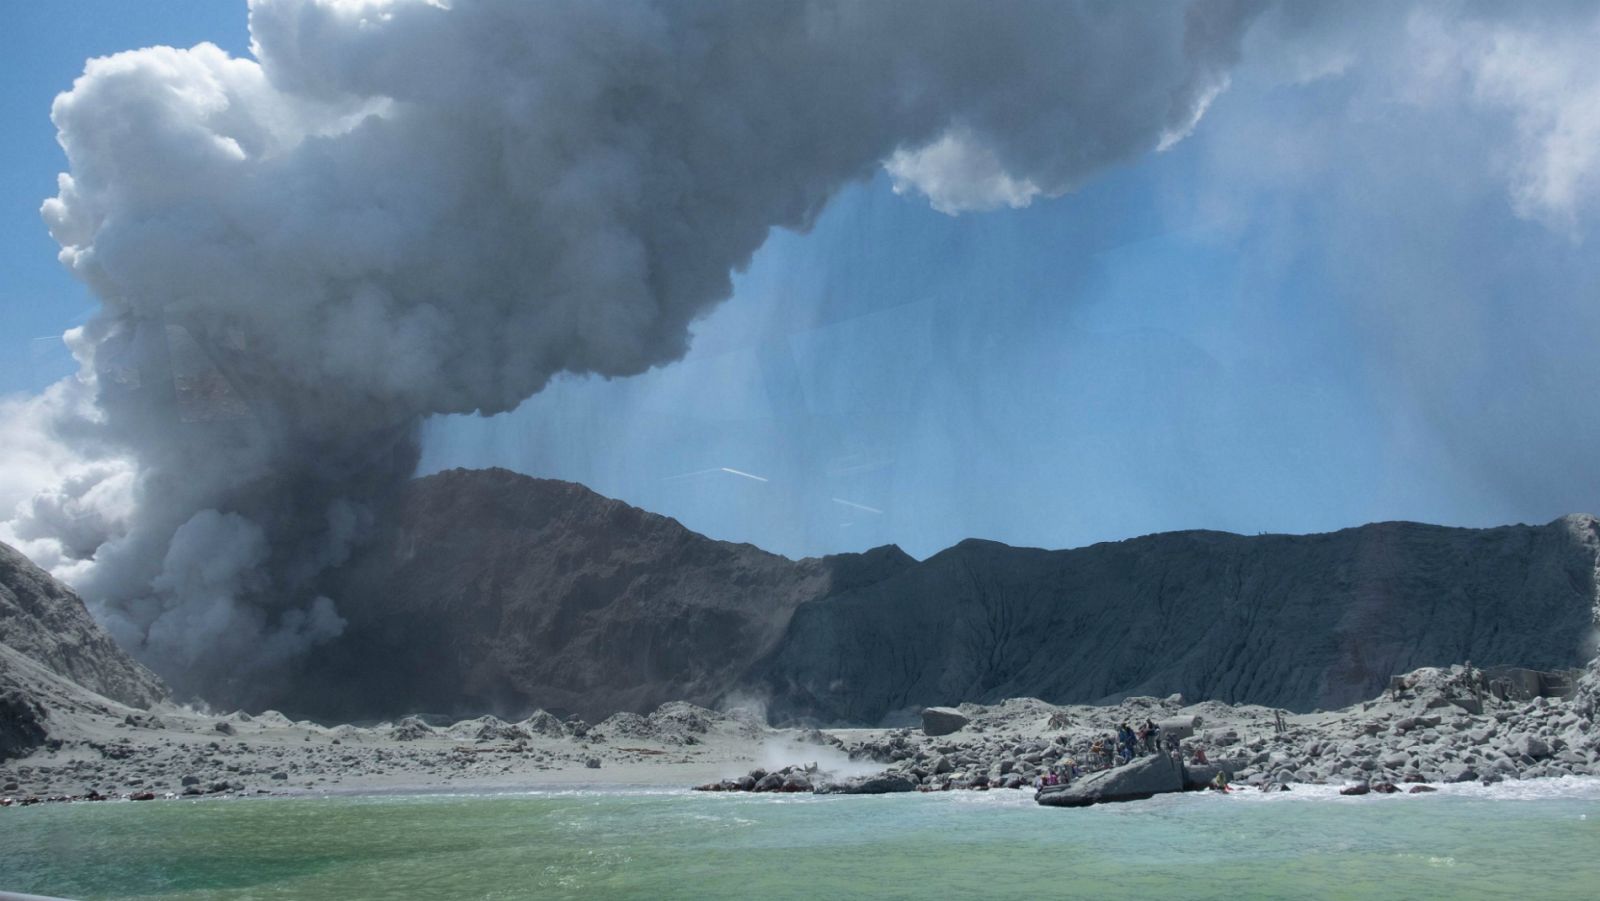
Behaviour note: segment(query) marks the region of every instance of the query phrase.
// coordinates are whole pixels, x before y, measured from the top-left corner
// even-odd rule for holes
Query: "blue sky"
[[[58,247],[45,230],[38,211],[43,200],[56,194],[56,177],[67,165],[49,119],[51,101],[81,73],[87,58],[155,44],[186,46],[207,40],[233,52],[246,52],[249,40],[242,4],[197,0],[146,0],[139,2],[64,0],[58,3],[11,3],[0,16],[0,123],[0,263],[0,341],[0,393],[39,390],[75,368],[70,356],[55,336],[86,319],[95,305],[87,290],[55,262]]]
[[[583,483],[712,535],[799,556],[896,543],[921,557],[969,536],[1054,548],[1178,528],[1305,532],[1398,518],[1477,526],[1600,510],[1600,406],[1591,402],[1593,353],[1600,336],[1600,275],[1585,228],[1595,219],[1586,195],[1555,211],[1519,198],[1517,154],[1527,152],[1527,114],[1441,76],[1436,96],[1415,87],[1400,49],[1308,75],[1288,71],[1313,56],[1247,62],[1189,139],[1106,173],[1065,197],[995,212],[947,216],[878,177],[837,195],[810,234],[774,231],[729,300],[700,323],[687,358],[626,380],[569,376],[500,417],[443,417],[429,423],[422,470],[491,465]],[[0,39],[5,156],[0,167],[0,392],[35,393],[73,369],[55,335],[85,317],[93,301],[58,265],[37,211],[65,163],[48,120],[49,103],[93,55],[151,44],[211,41],[236,54],[248,46],[242,4],[83,2],[11,6]]]

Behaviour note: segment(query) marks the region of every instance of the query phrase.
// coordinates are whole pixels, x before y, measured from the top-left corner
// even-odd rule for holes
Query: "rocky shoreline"
[[[1058,707],[1025,698],[990,707],[962,706],[974,735],[959,741],[955,735],[932,737],[905,732],[848,747],[850,754],[871,756],[929,789],[1023,787],[1048,768],[1088,763],[1094,741],[1113,733],[1121,722],[1196,720],[1200,727],[1179,742],[1186,761],[1203,749],[1212,765],[1228,772],[1233,783],[1246,785],[1500,782],[1504,780],[1600,774],[1600,733],[1594,729],[1593,673],[1571,698],[1498,698],[1488,691],[1480,670],[1459,667],[1422,669],[1397,679],[1393,689],[1380,698],[1328,713],[1294,714],[1262,707],[1205,702],[1186,706],[1181,698],[1132,698],[1112,707]],[[1017,724],[1044,718],[1057,732],[1048,738],[1017,729]]]
[[[719,712],[676,701],[648,715],[620,713],[595,724],[540,712],[514,723],[488,716],[446,724],[419,715],[368,727],[297,722],[274,712],[217,716],[167,704],[145,712],[108,702],[52,716],[52,739],[29,756],[0,764],[0,806],[26,806],[48,801],[228,797],[406,790],[490,790],[549,785],[629,785],[727,791],[840,793],[1029,789],[1051,769],[1094,768],[1091,746],[1124,722],[1175,721],[1197,725],[1177,743],[1184,762],[1203,748],[1212,767],[1228,773],[1235,787],[1276,788],[1304,783],[1342,785],[1358,793],[1402,786],[1600,775],[1600,731],[1594,727],[1596,673],[1591,669],[1570,698],[1500,698],[1485,692],[1480,672],[1461,666],[1408,673],[1385,696],[1337,711],[1296,714],[1265,707],[1138,697],[1110,706],[1056,705],[1029,698],[934,712],[933,736],[917,729],[778,729],[767,726],[756,711]]]

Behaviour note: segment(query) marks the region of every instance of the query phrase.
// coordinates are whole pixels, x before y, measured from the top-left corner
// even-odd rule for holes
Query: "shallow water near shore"
[[[54,805],[0,811],[0,890],[85,898],[257,899],[474,898],[861,898],[1121,896],[1175,898],[1462,898],[1477,897],[1594,898],[1600,876],[1600,779],[1567,779],[1494,786],[1448,786],[1434,795],[1339,798],[1334,788],[1305,786],[1288,793],[1193,794],[1078,810],[1038,808],[1029,791],[838,797],[703,794],[614,788],[490,794],[385,795]]]

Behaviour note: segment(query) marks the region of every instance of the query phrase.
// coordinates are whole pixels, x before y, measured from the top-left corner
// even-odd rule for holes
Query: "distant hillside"
[[[530,478],[503,470],[456,470],[416,480],[398,509],[396,529],[349,568],[338,608],[349,621],[343,639],[317,653],[312,671],[276,704],[324,717],[373,717],[418,710],[449,713],[524,712],[536,706],[601,718],[619,710],[647,711],[668,700],[712,701],[729,691],[782,634],[795,608],[805,601],[873,581],[915,562],[896,548],[795,562],[751,546],[711,540],[671,520],[601,496],[578,484]]]
[[[780,644],[751,676],[770,694],[773,717],[874,723],[890,713],[935,703],[1023,696],[1077,702],[1168,693],[1305,710],[1343,706],[1379,694],[1390,676],[1421,666],[1465,662],[1559,668],[1583,665],[1596,608],[1600,531],[1594,516],[1571,516],[1544,526],[1462,529],[1388,522],[1321,535],[1248,537],[1212,532],[1167,533],[1073,550],[1043,551],[970,540],[872,585],[822,598],[798,608]]]
[[[870,723],[923,705],[1030,695],[1057,702],[1089,701],[1133,693],[1188,695],[1306,709],[1346,704],[1378,693],[1390,674],[1451,662],[1560,667],[1581,665],[1595,605],[1600,529],[1592,516],[1567,517],[1550,524],[1475,530],[1387,522],[1324,535],[1247,537],[1208,531],[1164,534],[1073,550],[1047,551],[969,540],[919,563],[895,548],[797,561],[696,534],[677,523],[570,484],[497,471],[457,470],[414,481],[391,534],[351,566],[338,605],[350,622],[342,639],[317,653],[311,671],[270,704],[325,717],[376,717],[411,711],[520,713],[537,706],[599,718],[618,710],[644,711],[673,698],[709,705],[734,692],[765,696],[775,720]]]

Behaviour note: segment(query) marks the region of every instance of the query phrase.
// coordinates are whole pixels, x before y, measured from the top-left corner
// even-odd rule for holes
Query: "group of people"
[[[1109,758],[1113,755],[1124,763],[1131,761],[1134,757],[1155,753],[1159,746],[1160,726],[1150,718],[1136,730],[1125,721],[1120,725],[1115,736],[1107,736],[1103,739],[1097,739],[1092,750],[1096,749]]]
[[[1151,719],[1147,719],[1137,730],[1125,722],[1121,723],[1116,733],[1095,738],[1084,758],[1088,765],[1081,765],[1075,757],[1060,764],[1050,767],[1035,779],[1035,788],[1066,784],[1086,772],[1108,768],[1157,751],[1161,748],[1161,727]],[[1168,742],[1170,748],[1176,750],[1176,740]]]
[[[1035,788],[1068,784],[1086,771],[1074,759],[1070,759],[1061,764],[1050,767],[1035,779]]]
[[[1068,784],[1086,772],[1106,769],[1161,750],[1177,756],[1180,752],[1179,732],[1169,735],[1163,746],[1161,726],[1148,718],[1137,730],[1125,722],[1121,723],[1115,733],[1095,738],[1085,757],[1088,765],[1080,765],[1077,758],[1069,758],[1044,770],[1034,780],[1035,788]],[[1208,786],[1212,790],[1226,793],[1233,790],[1226,770],[1220,767]],[[1210,763],[1203,747],[1197,744],[1190,749],[1191,764],[1204,766]]]
[[[1160,726],[1152,720],[1148,719],[1136,730],[1126,722],[1121,723],[1116,734],[1096,738],[1090,749],[1090,756],[1108,767],[1118,762],[1126,763],[1137,757],[1155,753],[1160,746]]]

